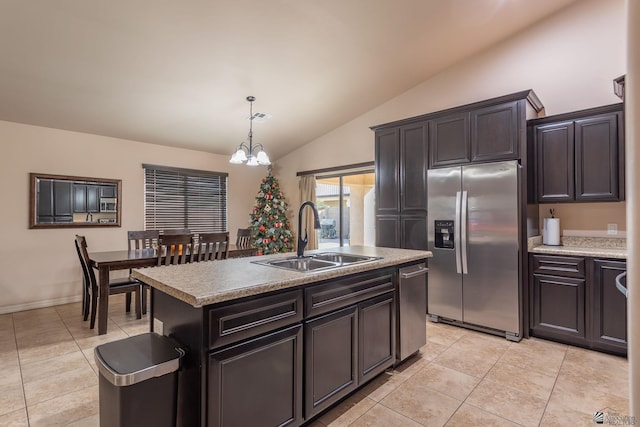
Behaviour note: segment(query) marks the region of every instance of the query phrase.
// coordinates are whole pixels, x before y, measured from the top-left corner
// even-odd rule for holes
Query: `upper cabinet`
[[[623,104],[614,105],[532,120],[528,124],[535,148],[536,194],[538,203],[622,201],[625,197],[624,182],[624,161]]]
[[[430,120],[429,125],[430,130],[429,139],[430,158],[429,167],[433,168],[470,163],[520,159],[521,130],[520,117],[524,120],[524,101],[501,102],[484,106],[478,106],[444,115]]]

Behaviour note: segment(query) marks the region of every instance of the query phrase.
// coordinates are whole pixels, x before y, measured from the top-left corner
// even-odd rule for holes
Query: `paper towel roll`
[[[543,240],[543,244],[548,245],[560,245],[560,222],[559,218],[545,218],[544,221]]]

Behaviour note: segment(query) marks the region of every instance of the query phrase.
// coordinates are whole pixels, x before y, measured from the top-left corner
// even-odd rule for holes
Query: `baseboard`
[[[79,302],[83,299],[81,295],[66,297],[40,301],[23,304],[19,304],[8,306],[4,306],[0,307],[0,314],[4,314],[35,309],[45,308],[70,303]]]

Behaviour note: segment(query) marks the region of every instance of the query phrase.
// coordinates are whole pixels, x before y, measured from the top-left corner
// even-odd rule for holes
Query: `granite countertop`
[[[373,247],[355,246],[319,251],[305,251],[305,255],[320,252],[338,252],[380,257],[382,259],[322,271],[300,272],[252,263],[252,261],[263,261],[267,259],[295,257],[295,252],[268,256],[237,258],[218,261],[194,263],[172,266],[153,267],[133,270],[133,277],[192,306],[197,307],[306,284],[356,273],[428,258],[432,256],[431,252],[414,250]]]
[[[626,239],[616,238],[584,237],[561,237],[561,245],[557,246],[543,245],[541,236],[536,236],[528,239],[528,251],[531,253],[536,253],[556,255],[565,255],[622,259],[627,259]]]

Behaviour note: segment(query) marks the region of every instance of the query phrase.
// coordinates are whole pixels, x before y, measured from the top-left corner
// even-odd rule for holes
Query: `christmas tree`
[[[256,200],[256,204],[251,214],[250,227],[254,243],[257,249],[257,254],[262,255],[293,251],[293,235],[291,230],[291,226],[286,216],[287,204],[278,182],[276,178],[271,175],[270,169],[268,176],[262,179]]]

